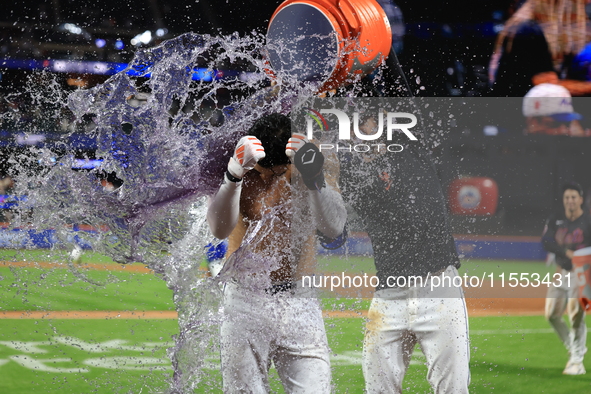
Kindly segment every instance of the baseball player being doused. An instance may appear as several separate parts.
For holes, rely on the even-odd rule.
[[[218,277],[224,284],[224,319],[221,329],[222,373],[224,392],[244,392],[261,393],[270,391],[268,373],[272,360],[287,393],[330,393],[331,378],[328,345],[320,305],[309,289],[302,287],[300,277],[314,273],[317,231],[321,238],[332,241],[343,235],[346,218],[346,210],[337,186],[338,162],[325,156],[301,134],[292,135],[290,119],[280,114],[271,114],[259,119],[237,144],[224,176],[224,181],[208,207],[207,219],[214,236],[220,239],[228,238],[228,257]]]

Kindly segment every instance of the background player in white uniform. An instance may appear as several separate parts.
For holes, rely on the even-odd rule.
[[[403,379],[409,364],[414,347],[418,343],[426,357],[428,366],[427,378],[436,393],[467,394],[470,379],[468,329],[467,313],[462,288],[452,287],[437,287],[431,292],[428,279],[425,286],[386,287],[388,278],[419,276],[424,278],[443,274],[452,278],[458,275],[459,260],[448,222],[444,197],[437,175],[429,157],[419,144],[404,139],[399,141],[404,147],[404,151],[363,156],[355,153],[341,160],[341,180],[345,201],[350,203],[362,220],[371,239],[378,278],[382,287],[377,288],[369,310],[363,353],[363,370],[367,393],[401,393]],[[372,128],[374,121],[370,119],[365,126]]]
[[[584,354],[587,350],[586,346],[587,330],[585,322],[585,312],[578,301],[578,290],[573,273],[572,259],[574,251],[591,246],[591,216],[582,209],[583,199],[583,191],[580,185],[573,183],[568,183],[563,188],[563,210],[551,216],[547,221],[542,237],[543,246],[549,252],[555,255],[555,261],[558,266],[557,272],[562,274],[563,279],[557,287],[552,286],[548,287],[546,302],[546,317],[555,330],[569,352],[569,359],[563,373],[569,375],[578,375],[586,373],[583,363]],[[571,324],[569,329],[562,317],[566,310]],[[569,282],[565,276],[570,273],[571,277]]]
[[[268,371],[273,361],[286,391],[290,393],[330,393],[330,378],[329,350],[319,300],[305,295],[306,290],[297,285],[301,276],[313,273],[316,251],[316,230],[332,240],[342,234],[346,217],[346,211],[331,171],[326,171],[326,182],[323,169],[329,166],[317,148],[299,135],[292,136],[290,119],[278,113],[261,118],[238,143],[233,156],[230,160],[224,182],[210,204],[207,217],[212,232],[218,239],[229,238],[228,259],[218,277],[225,281],[224,294],[224,319],[221,329],[221,347],[223,383],[225,392],[269,393]],[[305,185],[295,187],[298,172]],[[297,172],[289,162],[288,153],[295,165]]]

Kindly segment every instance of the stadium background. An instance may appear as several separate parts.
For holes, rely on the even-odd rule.
[[[188,2],[180,1],[100,1],[82,6],[79,2],[61,0],[20,2],[17,6],[10,6],[0,17],[0,112],[19,111],[24,122],[15,123],[3,116],[0,128],[0,171],[7,166],[8,151],[24,147],[16,136],[26,133],[40,135],[49,145],[67,126],[44,118],[42,111],[52,109],[33,107],[31,103],[6,100],[7,95],[26,89],[35,90],[34,84],[43,85],[43,77],[31,78],[31,74],[44,70],[54,73],[65,91],[94,86],[125,66],[137,48],[150,46],[188,31],[205,34],[246,34],[254,30],[264,33],[269,17],[280,1],[262,1],[253,8],[249,2],[229,0],[223,3],[211,1]],[[588,141],[523,136],[524,122],[516,102],[510,102],[498,111],[499,117],[477,122],[452,125],[445,132],[446,138],[436,153],[442,156],[441,173],[445,189],[457,177],[490,177],[498,184],[499,198],[494,219],[477,217],[466,218],[470,212],[456,218],[454,232],[505,235],[538,236],[550,208],[559,204],[560,185],[565,181],[576,180],[587,190],[591,188],[591,178],[585,175],[590,161],[582,152],[588,151]],[[404,48],[398,56],[407,78],[421,86],[415,93],[425,97],[479,97],[488,95],[487,67],[494,39],[504,21],[520,2],[515,0],[498,0],[477,4],[464,0],[440,1],[396,1],[405,18]],[[219,68],[228,72],[249,73],[248,64],[220,64]],[[84,154],[92,155],[94,143],[81,138],[72,141]],[[491,125],[498,128],[497,136],[484,136],[483,129]],[[588,99],[574,105],[581,114],[589,107]],[[229,103],[229,97],[219,97],[221,106]]]
[[[166,362],[165,350],[175,332],[174,311],[169,290],[150,272],[127,270],[120,273],[117,265],[98,256],[87,255],[83,273],[109,286],[90,285],[72,276],[60,251],[32,253],[5,248],[0,259],[1,341],[0,367],[4,368],[0,391],[13,393],[60,392],[138,392],[161,386],[170,369]],[[97,61],[115,70],[131,59],[135,48],[151,46],[187,31],[206,34],[264,32],[268,19],[280,1],[217,1],[100,1],[84,5],[72,0],[23,1],[5,6],[0,18],[0,112],[13,111],[5,96],[45,83],[37,74],[41,69],[56,75],[64,91],[96,85],[109,77],[108,73],[95,73]],[[498,271],[547,272],[538,239],[549,209],[560,205],[560,185],[567,180],[578,180],[588,191],[591,187],[590,164],[591,141],[524,136],[520,109],[511,103],[500,118],[452,126],[435,153],[442,180],[446,191],[453,181],[465,177],[488,177],[498,184],[499,200],[493,215],[474,215],[469,212],[451,216],[457,243],[464,258],[464,270],[470,273]],[[425,87],[418,96],[462,98],[488,96],[487,65],[498,28],[519,2],[508,0],[490,2],[405,0],[396,2],[403,12],[407,28],[400,60],[407,77]],[[584,377],[569,377],[565,384],[560,373],[566,358],[557,340],[540,315],[540,297],[516,298],[501,307],[488,300],[472,305],[473,392],[538,392],[591,391]],[[357,353],[346,353],[361,343],[363,315],[368,301],[326,302],[324,309],[352,311],[353,317],[327,317],[333,351],[337,392],[359,392],[362,384]],[[29,116],[26,122],[3,121],[0,127],[0,171],[9,168],[8,156],[36,144],[19,136],[41,136],[50,147],[63,131],[63,125],[49,122],[43,116],[43,108],[34,108],[29,102],[18,102],[16,110]],[[424,359],[417,352],[406,384],[409,392],[426,392]],[[95,142],[74,136],[71,142],[85,155],[91,155]],[[168,312],[167,318],[127,315],[128,311]],[[343,265],[329,256],[325,262],[327,270],[342,271]],[[226,71],[250,72],[245,64],[224,64]],[[357,272],[366,264],[355,260],[346,267],[349,272]],[[79,317],[51,315],[55,311],[79,311]],[[49,364],[51,368],[71,368],[70,373],[41,370]],[[103,312],[98,320],[91,320],[88,311]],[[497,127],[495,135],[484,134],[485,126]],[[355,237],[361,251],[368,247],[364,240]],[[587,100],[582,102],[577,110],[585,114]],[[135,359],[140,355],[153,357],[150,361]],[[148,362],[147,369],[137,365]]]

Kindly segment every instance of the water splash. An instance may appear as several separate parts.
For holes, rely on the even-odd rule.
[[[289,113],[295,97],[311,94],[317,86],[284,80],[282,85],[270,86],[266,74],[267,65],[260,55],[264,50],[264,37],[259,35],[216,37],[187,33],[149,49],[138,51],[126,70],[115,75],[102,84],[87,90],[77,90],[66,98],[62,90],[46,97],[57,106],[56,113],[69,112],[76,126],[65,135],[59,146],[63,152],[56,158],[55,151],[45,148],[32,148],[12,159],[16,172],[16,195],[28,195],[28,201],[22,204],[15,226],[29,224],[38,229],[54,228],[63,244],[83,243],[121,263],[142,262],[154,270],[173,291],[175,305],[179,315],[179,333],[169,354],[175,368],[170,393],[191,392],[206,379],[203,367],[207,356],[217,351],[217,339],[221,317],[221,293],[217,283],[203,279],[198,266],[204,255],[204,247],[212,238],[205,221],[206,197],[217,191],[235,143],[260,116],[271,112]],[[97,141],[96,157],[102,160],[100,167],[92,171],[73,170],[75,153],[67,138],[80,133]],[[89,225],[101,231],[87,235],[81,233],[73,241],[70,229],[73,223]],[[108,190],[99,182],[103,174],[113,174],[123,184],[114,190]],[[229,64],[238,65],[249,72],[230,76],[222,75],[220,69]],[[211,81],[193,80],[195,71],[211,77]],[[351,95],[360,95],[364,88],[353,87]]]
[[[55,152],[45,149],[32,150],[13,161],[19,164],[18,186],[29,198],[29,208],[34,208],[34,223],[42,228],[77,223],[105,226],[110,230],[92,245],[122,263],[139,261],[150,264],[160,260],[161,251],[169,251],[167,244],[177,241],[187,232],[190,220],[182,211],[186,211],[187,205],[216,191],[234,143],[250,126],[256,117],[267,112],[289,112],[288,97],[277,88],[269,88],[263,72],[264,63],[256,54],[262,45],[262,37],[211,37],[187,33],[151,49],[139,51],[127,69],[94,88],[76,91],[68,97],[67,107],[72,113],[78,128],[85,128],[84,134],[96,140],[98,147],[96,154],[104,162],[93,172],[73,171],[73,152],[65,137],[60,147],[66,152],[54,164]],[[216,66],[225,63],[246,62],[256,77],[244,80],[238,78],[216,79],[220,73]],[[115,191],[107,191],[98,183],[97,174],[115,174],[124,184]],[[196,67],[204,68],[215,79],[211,82],[192,81]],[[202,111],[213,103],[218,105],[220,118],[202,119]],[[223,106],[218,102],[221,90],[227,91],[232,101]],[[134,105],[134,101],[143,93],[148,93],[145,105]],[[150,79],[132,78],[127,74],[131,71]],[[37,163],[44,165],[43,171],[38,172]]]
[[[271,86],[265,74],[266,65],[261,56],[264,39],[262,35],[217,37],[187,33],[149,49],[138,51],[126,70],[115,75],[102,84],[86,90],[78,90],[67,96],[61,89],[53,97],[36,94],[42,100],[53,102],[59,114],[68,113],[74,121],[73,126],[58,143],[60,154],[49,148],[31,148],[10,158],[16,183],[15,194],[28,196],[21,206],[12,226],[28,225],[38,229],[52,228],[63,245],[85,244],[121,263],[142,262],[154,270],[174,292],[174,302],[179,315],[179,334],[174,347],[168,350],[175,370],[170,392],[191,392],[206,376],[201,371],[207,354],[215,352],[220,312],[220,285],[204,279],[198,268],[204,256],[204,247],[212,238],[205,221],[206,197],[217,191],[235,143],[261,115],[273,112],[289,113],[295,92]],[[97,142],[96,158],[103,161],[99,167],[91,171],[74,170],[76,153],[67,138],[81,134]],[[72,239],[72,224],[84,224],[100,230],[91,234],[79,233]],[[115,176],[121,187],[109,190],[100,183],[106,173]],[[220,69],[229,64],[242,66],[247,72],[227,77]],[[194,80],[195,72],[212,80]]]

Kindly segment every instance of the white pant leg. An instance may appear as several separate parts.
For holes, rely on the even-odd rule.
[[[229,282],[224,289],[224,320],[221,326],[221,367],[224,393],[268,393],[270,389],[268,379],[268,372],[270,365],[269,355],[274,336],[273,326],[266,310],[266,305],[262,303],[260,297],[255,297],[253,293],[245,290]]]
[[[419,292],[417,302],[417,316],[411,327],[417,338],[426,357],[428,366],[428,373],[427,377],[433,389],[436,394],[463,394],[469,392],[470,374],[469,365],[470,355],[467,311],[462,288],[452,287],[443,287],[424,288]],[[453,267],[448,267],[444,274],[451,278],[458,276],[457,270]]]
[[[281,327],[272,356],[273,361],[284,386],[286,393],[317,394],[329,394],[331,389],[331,374],[329,357],[330,353],[320,305],[317,299],[293,297],[277,295],[279,303],[277,318],[278,324]]]
[[[572,284],[569,290],[567,305],[567,311],[571,325],[570,336],[571,347],[570,350],[570,361],[575,362],[583,362],[584,356],[587,351],[586,343],[587,337],[587,329],[585,321],[585,311],[581,305],[578,298],[578,288],[576,285]]]
[[[272,295],[251,291],[232,284],[227,284],[224,290],[224,310],[225,318],[222,324],[221,337],[222,372],[224,393],[268,393],[270,389],[268,379],[268,370],[273,359],[286,393],[330,394],[331,375],[329,358],[330,354],[319,302],[315,299],[297,297],[288,292]]]
[[[416,341],[414,335],[409,331],[408,312],[408,298],[409,290],[405,288],[389,289],[377,291],[369,309],[363,348],[362,368],[365,381],[365,387],[368,394],[397,393],[402,393],[402,381],[407,370]]]
[[[470,353],[469,348],[467,312],[462,290],[458,288],[426,288],[392,288],[378,291],[372,302],[368,316],[369,320],[364,341],[363,368],[367,393],[402,393],[402,381],[409,364],[414,345],[419,341],[428,363],[428,379],[436,393],[467,393],[470,379],[469,362]],[[457,270],[450,266],[444,273],[452,278],[457,275]]]
[[[563,319],[563,315],[566,309],[568,300],[567,290],[551,286],[548,289],[545,302],[545,317],[553,328],[564,345],[570,352],[571,344],[572,346],[570,335],[569,328]]]

